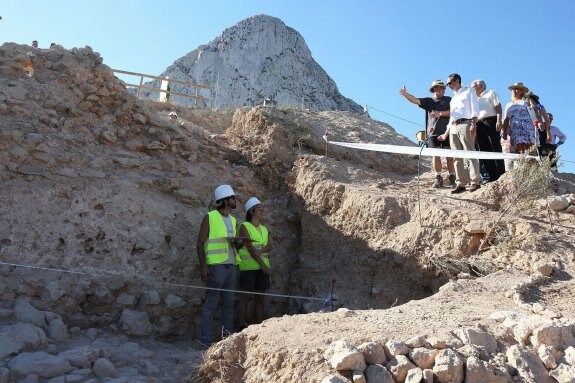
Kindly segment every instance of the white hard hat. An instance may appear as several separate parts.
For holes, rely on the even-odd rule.
[[[215,189],[214,193],[214,197],[215,201],[217,201],[223,199],[227,197],[234,196],[235,194],[233,190],[230,185],[224,184],[219,186]]]
[[[176,112],[173,111],[169,113],[170,118],[171,116],[175,116],[178,117]]]
[[[246,212],[253,208],[255,206],[261,204],[261,202],[258,198],[254,197],[252,197],[248,199],[245,205],[245,210]]]

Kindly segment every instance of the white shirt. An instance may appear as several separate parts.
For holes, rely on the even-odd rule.
[[[463,86],[456,92],[454,92],[454,95],[451,100],[450,105],[450,122],[462,118],[467,119],[471,119],[479,116],[478,98],[474,90]]]
[[[497,114],[495,107],[500,104],[500,100],[498,96],[495,91],[491,90],[488,91],[484,91],[478,99],[479,115],[479,119],[496,116]]]
[[[551,126],[550,128],[551,138],[551,144],[555,144],[560,145],[564,143],[565,143],[567,137],[566,136],[563,132],[561,132],[559,128],[555,126]],[[557,137],[560,140],[557,142],[555,142]]]

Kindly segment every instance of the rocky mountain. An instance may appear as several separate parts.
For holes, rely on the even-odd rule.
[[[223,108],[261,105],[265,97],[280,106],[302,107],[313,110],[324,111],[332,110],[362,112],[362,107],[353,101],[341,95],[334,81],[313,58],[309,49],[300,33],[284,24],[280,19],[264,15],[259,15],[248,18],[225,30],[222,34],[206,45],[201,46],[175,61],[161,75],[177,80],[210,85],[211,91],[202,90],[201,95],[210,99],[209,106]],[[196,89],[173,83],[169,85],[171,91],[193,95]],[[184,106],[191,105],[194,99],[180,96],[173,96],[170,100]],[[147,93],[151,97],[157,98],[157,93]],[[158,88],[158,81],[150,83]]]

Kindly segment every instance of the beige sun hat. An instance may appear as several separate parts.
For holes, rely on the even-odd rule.
[[[446,86],[443,82],[442,80],[434,80],[431,85],[429,90],[430,90],[431,93],[433,93],[436,86],[440,86],[444,88],[446,88]]]
[[[508,87],[509,90],[516,89],[520,89],[525,93],[529,92],[529,89],[521,82],[517,82]]]

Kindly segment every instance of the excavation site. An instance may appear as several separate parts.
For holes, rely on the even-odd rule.
[[[92,47],[36,49],[24,44],[4,43],[0,48],[0,374],[0,383],[257,382],[575,382],[575,245],[575,175],[551,172],[544,162],[518,160],[514,169],[473,193],[453,195],[449,187],[432,188],[431,158],[346,148],[330,142],[367,143],[417,147],[412,139],[398,134],[391,125],[373,119],[359,107],[317,109],[279,103],[221,108],[182,102],[175,96],[159,101],[155,92],[136,95]],[[245,201],[256,195],[265,209],[262,219],[272,240],[270,281],[262,324],[247,316],[247,328],[223,334],[218,310],[213,322],[217,342],[206,349],[198,343],[202,308],[206,292],[195,247],[203,217],[215,207],[214,190],[220,184],[230,185],[237,195],[237,208],[231,213],[239,223],[246,220]]]

